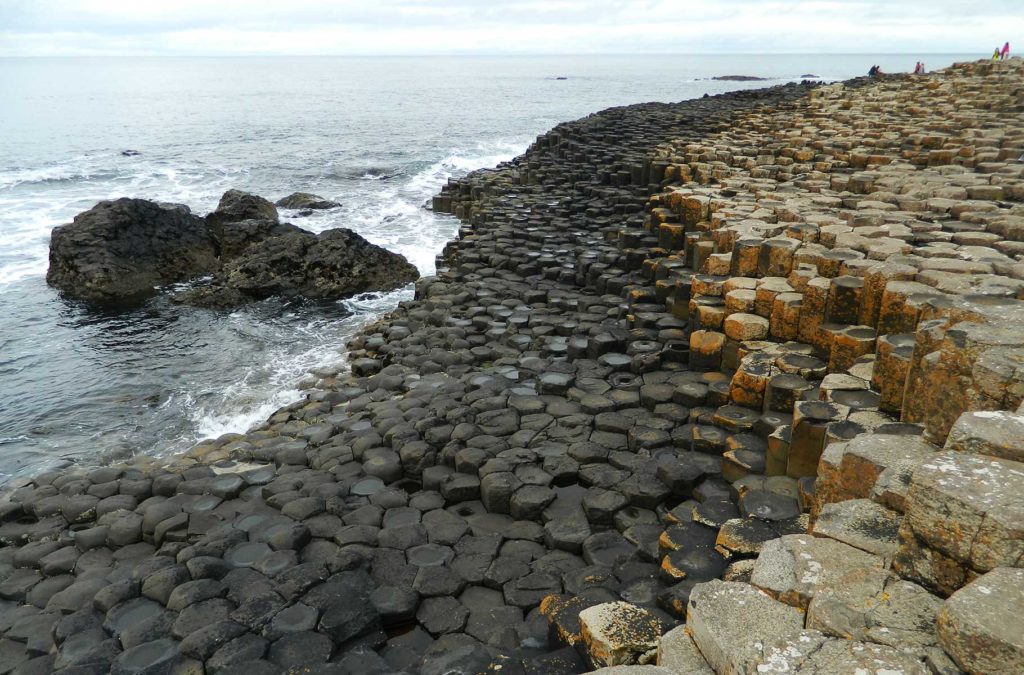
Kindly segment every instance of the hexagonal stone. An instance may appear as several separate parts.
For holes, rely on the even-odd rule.
[[[982,455],[944,450],[920,465],[914,472],[907,499],[905,524],[929,547],[972,569],[983,572],[998,566],[1015,566],[1024,556],[1024,463]]]
[[[658,644],[657,665],[667,669],[673,673],[685,673],[689,675],[712,675],[714,672],[700,653],[689,634],[685,626],[678,626],[662,636]]]
[[[179,652],[184,655],[200,661],[204,661],[209,658],[224,644],[248,632],[246,627],[231,620],[221,620],[209,625],[204,626],[185,637],[179,645]]]
[[[809,605],[805,624],[808,629],[820,630],[825,634],[849,639],[888,642],[898,639],[907,649],[936,645],[935,618],[943,602],[918,585],[902,580],[886,570],[868,568],[850,570],[819,591]]]
[[[293,669],[316,666],[327,662],[333,650],[331,639],[326,635],[315,632],[302,632],[287,635],[271,644],[267,654],[268,658],[282,668]]]
[[[236,545],[227,551],[224,555],[224,560],[236,567],[249,568],[254,567],[265,557],[271,554],[272,550],[267,544],[251,542]]]
[[[136,598],[121,603],[109,610],[103,625],[106,631],[116,636],[123,630],[142,621],[148,617],[162,613],[164,609],[160,604],[145,598]]]
[[[765,593],[745,583],[714,581],[696,585],[690,595],[686,615],[686,623],[694,642],[715,672],[752,672],[763,645],[799,633],[803,628],[803,612],[796,608],[774,600]]]
[[[975,411],[963,413],[950,430],[944,446],[944,450],[949,450],[994,456],[1019,462],[1024,462],[1024,415],[1008,411]]]
[[[370,598],[385,627],[405,624],[413,619],[419,603],[419,594],[412,589],[393,586],[381,586],[370,592]]]
[[[1020,630],[1020,622],[1024,612],[1024,569],[1003,567],[992,570],[956,592],[945,602],[938,616],[937,629],[942,647],[956,662],[960,668],[973,673],[1024,673],[1024,631]]]
[[[185,659],[179,655],[176,642],[166,638],[139,645],[120,654],[114,661],[110,671],[111,675],[138,675],[162,672],[171,672],[184,666]]]
[[[795,498],[764,490],[751,489],[741,495],[739,504],[741,513],[745,516],[758,518],[763,520],[776,521],[792,519],[800,515],[799,504]]]
[[[454,596],[460,594],[467,584],[467,580],[455,571],[448,567],[422,567],[418,568],[412,587],[421,595],[425,597],[446,596]]]
[[[776,639],[761,646],[762,654],[747,660],[746,665],[748,672],[831,673],[849,672],[900,673],[907,675],[927,675],[934,672],[915,655],[887,645],[843,639],[830,638],[817,631],[806,630]]]
[[[214,598],[192,604],[182,610],[172,625],[171,636],[180,640],[203,627],[228,618],[236,607],[228,600],[220,598]]]
[[[232,665],[262,658],[266,651],[268,642],[261,637],[251,633],[247,633],[229,641],[217,649],[207,662],[207,669],[219,673],[224,671]]]
[[[454,598],[448,597],[437,597],[435,598],[428,598],[423,601],[416,613],[417,620],[425,629],[435,636],[460,631],[464,628],[469,616],[469,610]]]
[[[769,541],[764,545],[755,565],[750,582],[781,601],[799,608],[805,608],[820,590],[834,584],[836,580],[851,570],[884,567],[883,559],[837,541],[798,534],[793,534]]]
[[[201,579],[185,582],[173,589],[166,603],[168,610],[179,611],[195,603],[213,598],[224,597],[228,591],[228,587],[220,581],[212,579]]]
[[[656,648],[661,634],[660,624],[651,612],[625,602],[613,602],[593,606],[582,610],[579,615],[583,644],[590,662],[595,668],[637,664]]]
[[[326,634],[339,643],[363,636],[380,629],[380,618],[370,600],[369,592],[371,587],[368,579],[364,574],[349,572],[334,576],[330,581],[315,587],[304,596],[303,602],[321,611],[318,630]]]
[[[898,530],[903,518],[899,514],[868,499],[857,499],[824,505],[814,524],[813,535],[834,539],[881,557],[891,560],[898,548]]]

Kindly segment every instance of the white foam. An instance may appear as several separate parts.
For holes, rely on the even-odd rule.
[[[19,170],[0,174],[0,293],[16,291],[18,282],[46,275],[50,231],[101,200],[126,196],[183,203],[200,215],[214,208],[221,194],[229,188],[249,185],[249,168],[172,165],[158,159],[97,155],[78,158],[66,165]],[[343,343],[362,325],[393,309],[398,302],[412,298],[411,286],[394,292],[365,294],[339,302],[344,318],[324,317],[298,326],[287,322],[287,336],[267,337],[258,360],[240,379],[228,385],[211,387],[209,382],[184,376],[179,388],[163,404],[164,412],[185,417],[189,431],[153,449],[159,454],[182,452],[204,438],[245,431],[265,421],[274,411],[303,397],[297,383],[312,369],[325,363],[337,363]],[[339,184],[346,191],[330,196],[342,202],[341,208],[286,219],[314,232],[334,227],[350,227],[374,243],[405,255],[424,274],[433,273],[435,257],[457,230],[457,220],[424,207],[449,179],[509,160],[524,150],[529,140],[503,140],[452,149],[411,175],[367,171],[363,176],[350,176]],[[257,318],[237,312],[225,318],[242,334],[250,333]],[[249,188],[271,199],[276,191]],[[316,184],[287,186],[295,190],[314,189]]]

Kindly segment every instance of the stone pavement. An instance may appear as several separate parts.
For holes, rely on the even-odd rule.
[[[0,673],[580,673],[906,672],[1021,672],[1024,668],[1022,571],[1024,557],[1024,162],[1024,61],[964,63],[934,75],[752,91],[682,103],[620,107],[555,127],[514,162],[450,183],[432,205],[464,222],[431,276],[417,283],[416,296],[349,344],[351,371],[321,370],[308,397],[248,433],[206,441],[169,465],[141,458],[128,465],[64,469],[13,485],[0,506]]]

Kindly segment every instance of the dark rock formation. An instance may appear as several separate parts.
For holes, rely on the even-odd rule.
[[[225,223],[236,222],[246,220],[265,220],[277,222],[278,214],[276,207],[266,199],[253,194],[237,190],[230,190],[225,192],[218,204],[217,208],[205,218],[211,227],[215,231]]]
[[[76,216],[73,223],[57,227],[52,231],[47,282],[71,297],[98,303],[113,303],[137,300],[152,295],[156,286],[214,273],[219,267],[215,245],[204,220],[192,214],[186,206],[155,203],[147,200],[124,198],[101,202],[91,209]]]
[[[238,257],[252,245],[273,237],[278,237],[289,234],[310,234],[309,232],[298,227],[287,223],[280,223],[275,220],[263,220],[252,219],[224,223],[218,227],[215,239],[217,250],[223,263]]]
[[[724,76],[717,76],[712,78],[713,80],[720,81],[736,81],[740,82],[753,81],[764,81],[768,79],[762,77],[743,75],[728,75]]]
[[[301,192],[296,192],[279,200],[275,203],[277,207],[298,210],[322,210],[340,207],[340,203],[330,200],[324,198],[314,194]]]
[[[259,196],[231,189],[223,195],[217,208],[204,219],[192,215],[187,206],[159,204],[145,200],[125,199],[102,203],[75,218],[74,223],[56,228],[52,234],[48,283],[73,297],[102,304],[132,303],[153,295],[158,286],[213,275],[213,284],[178,294],[174,300],[214,307],[229,307],[276,295],[323,300],[341,299],[361,292],[394,289],[418,279],[418,271],[404,257],[374,245],[348,229],[334,229],[317,235],[290,224],[279,222],[275,206]]]
[[[418,271],[405,258],[372,244],[351,230],[334,228],[317,236],[296,227],[280,236],[270,236],[248,246],[242,255],[229,260],[211,285],[191,290],[177,297],[181,301],[215,307],[227,307],[276,295],[299,296],[315,300],[331,300],[350,296],[360,292],[396,289],[418,278]],[[237,234],[239,225],[262,224],[261,220],[233,224],[225,231]],[[278,224],[277,228],[292,227]]]

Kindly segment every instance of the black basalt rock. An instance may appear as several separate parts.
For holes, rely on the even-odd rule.
[[[194,215],[183,205],[163,204],[141,199],[123,199],[102,202],[75,217],[72,223],[54,228],[51,237],[47,283],[63,292],[66,296],[99,304],[132,303],[155,294],[155,287],[215,273],[220,267],[213,239],[204,220]]]

